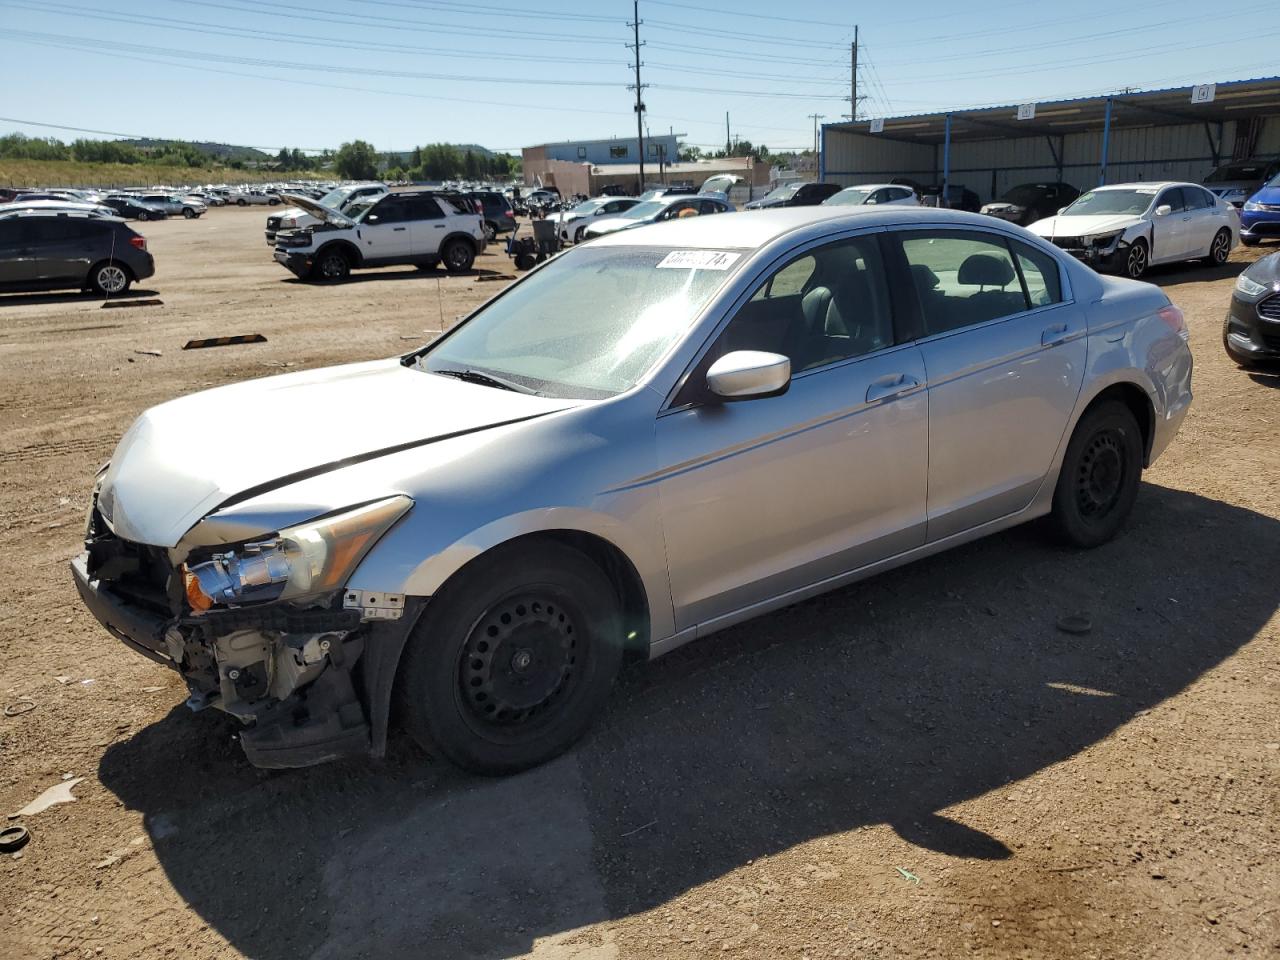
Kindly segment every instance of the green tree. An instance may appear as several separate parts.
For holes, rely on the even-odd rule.
[[[362,180],[373,179],[377,172],[377,155],[372,145],[362,140],[356,140],[341,144],[334,157],[334,170],[343,179]]]

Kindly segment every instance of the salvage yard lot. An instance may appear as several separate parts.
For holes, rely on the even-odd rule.
[[[0,295],[0,584],[0,702],[35,708],[0,720],[0,805],[13,812],[70,774],[78,800],[23,819],[33,835],[20,857],[0,855],[0,957],[492,958],[525,955],[568,958],[1033,956],[1056,957],[1273,956],[1280,946],[1280,376],[1240,371],[1222,354],[1221,325],[1235,275],[1269,248],[1236,252],[1227,267],[1152,271],[1188,319],[1197,399],[1175,444],[1147,475],[1128,530],[1099,551],[1072,553],[1049,544],[1033,524],[752,622],[623,674],[604,719],[564,758],[513,779],[480,780],[428,760],[404,737],[393,738],[388,757],[290,772],[257,772],[242,758],[229,717],[186,711],[180,679],[113,641],[79,603],[65,565],[78,550],[92,473],[143,408],[192,390],[283,371],[390,355],[430,337],[504,286],[480,277],[512,271],[499,246],[477,260],[475,277],[403,269],[363,272],[337,288],[300,284],[274,262],[262,238],[263,210],[226,208],[194,220],[140,225],[158,262],[156,276],[140,285],[164,304],[111,309],[74,294]],[[228,409],[192,432],[231,437],[249,418],[277,418],[283,431],[307,409]],[[187,339],[261,332],[268,343],[182,352]],[[1064,634],[1054,624],[1080,611],[1093,622],[1087,635]],[[430,417],[430,411],[369,410],[369,417]]]

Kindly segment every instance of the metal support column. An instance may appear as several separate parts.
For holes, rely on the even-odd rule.
[[[826,125],[824,124],[821,129],[820,134],[818,161],[818,182],[825,182],[826,174]]]
[[[1109,141],[1112,114],[1113,98],[1107,97],[1106,104],[1101,153],[1099,185],[1105,185],[1107,180]]]
[[[950,153],[951,125],[952,116],[949,111],[945,118],[945,129],[944,134],[943,157],[942,195],[939,206],[944,207],[949,207],[949,191]]]

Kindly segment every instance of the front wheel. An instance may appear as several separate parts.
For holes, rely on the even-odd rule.
[[[193,219],[195,216],[195,212],[190,208],[183,208],[182,213],[184,219]]]
[[[468,270],[473,266],[475,255],[474,248],[468,243],[460,239],[456,239],[447,242],[442,252],[442,258],[448,272],[453,273],[460,273]]]
[[[311,278],[324,282],[338,282],[345,281],[350,275],[350,265],[348,259],[339,249],[324,250],[316,259],[311,270]]]
[[[90,285],[97,294],[104,296],[118,295],[127,291],[132,281],[130,274],[125,267],[113,261],[107,261],[94,267],[89,276]]]
[[[563,752],[582,735],[606,699],[622,659],[624,636],[615,589],[598,567],[579,552],[561,544],[546,541],[519,545],[477,559],[436,596],[410,638],[397,690],[409,733],[427,750],[473,772],[490,775],[511,773],[543,763]]]
[[[1211,244],[1209,254],[1204,263],[1209,266],[1223,266],[1227,261],[1229,256],[1231,244],[1231,237],[1229,229],[1223,228],[1216,233]]]
[[[1140,279],[1146,272],[1149,262],[1148,248],[1146,240],[1138,237],[1130,246],[1124,261],[1124,274],[1131,279]]]
[[[585,226],[577,228],[574,234],[574,244],[580,244],[584,242]]]
[[[1077,425],[1069,443],[1054,494],[1051,519],[1061,539],[1076,547],[1096,547],[1113,538],[1130,513],[1139,488],[1143,451],[1141,434],[1133,414],[1123,403],[1108,400],[1086,412]]]
[[[247,201],[243,198],[239,198],[236,202],[238,206],[243,207],[248,206]]]

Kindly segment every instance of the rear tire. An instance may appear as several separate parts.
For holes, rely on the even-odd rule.
[[[543,541],[522,544],[481,557],[449,582],[434,598],[410,638],[397,688],[406,728],[424,749],[474,773],[489,775],[513,773],[546,762],[571,746],[583,734],[605,701],[622,660],[624,638],[615,589],[598,567],[577,551],[558,543]]]
[[[105,261],[94,266],[89,273],[89,285],[94,292],[101,296],[117,296],[126,292],[132,282],[132,277],[128,269],[115,261]]]
[[[246,200],[243,198],[239,198],[236,202],[237,206],[244,207],[248,205]]]
[[[186,219],[193,219],[196,215],[194,211],[190,208],[183,208],[182,212],[182,216]]]
[[[326,250],[322,250],[315,260],[311,269],[310,278],[318,282],[337,283],[347,280],[350,274],[350,263],[346,255],[339,249],[334,248]]]
[[[474,248],[468,243],[460,239],[455,239],[447,242],[441,252],[442,260],[449,273],[462,273],[470,269],[474,263],[475,255]]]
[[[1119,401],[1106,401],[1087,411],[1078,423],[1069,442],[1054,494],[1051,521],[1062,541],[1077,547],[1096,547],[1112,539],[1128,517],[1137,495],[1142,469],[1143,443],[1139,427],[1131,411]]]
[[[1210,247],[1210,252],[1203,262],[1207,266],[1212,267],[1225,265],[1229,257],[1231,245],[1231,235],[1228,229],[1222,228],[1215,235]]]

